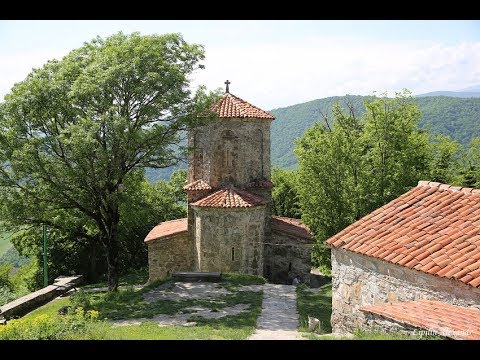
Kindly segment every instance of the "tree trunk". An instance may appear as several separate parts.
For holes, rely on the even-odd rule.
[[[118,240],[116,237],[110,239],[110,243],[107,247],[107,262],[108,270],[107,274],[108,280],[108,291],[117,291],[119,279],[118,274]]]
[[[118,270],[119,242],[118,233],[118,228],[120,217],[117,208],[109,213],[108,220],[109,225],[106,234],[106,238],[104,242],[106,247],[107,265],[108,291],[117,291],[119,279]]]

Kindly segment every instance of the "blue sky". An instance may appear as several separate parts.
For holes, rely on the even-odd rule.
[[[441,90],[456,90],[480,84],[480,21],[411,20],[373,21],[366,20],[350,21],[317,20],[313,21],[242,21],[173,21],[169,20],[141,21],[0,21],[0,98],[9,92],[14,83],[23,80],[33,67],[41,67],[48,59],[61,57],[98,35],[105,37],[119,31],[127,33],[139,31],[143,34],[180,32],[186,41],[205,45],[206,69],[193,74],[192,85],[204,84],[211,89],[222,87],[225,79],[231,80],[231,92],[267,110],[323,97],[350,94],[368,94],[386,91],[390,93],[406,88],[418,93]]]

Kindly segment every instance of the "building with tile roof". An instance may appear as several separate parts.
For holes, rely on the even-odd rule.
[[[480,339],[480,329],[475,330],[469,329],[480,324],[480,190],[453,186],[436,182],[420,181],[416,187],[354,223],[326,241],[332,250],[333,295],[332,325],[335,332],[350,332],[357,328],[377,326],[401,328],[405,326],[421,327],[446,325],[444,330],[457,331],[459,324],[449,314],[456,314],[472,321],[464,324],[470,335]],[[420,318],[428,316],[432,317],[421,322]],[[435,310],[430,309],[435,305]]]
[[[189,145],[193,150],[188,160],[188,181],[184,188],[188,199],[188,218],[161,223],[151,230],[145,239],[149,255],[149,276],[151,281],[176,271],[229,272],[239,272],[264,276],[272,282],[290,283],[294,276],[299,275],[303,281],[308,283],[310,278],[312,237],[307,227],[298,220],[271,216],[271,190],[273,185],[270,178],[270,125],[274,118],[271,114],[230,93],[226,92],[212,107],[217,115],[216,119],[189,131],[188,138]]]

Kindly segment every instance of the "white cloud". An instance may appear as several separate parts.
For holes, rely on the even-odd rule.
[[[454,45],[446,45],[439,43],[427,46],[421,43],[361,42],[346,38],[328,38],[312,37],[292,45],[291,41],[287,46],[266,44],[219,47],[206,45],[206,69],[198,72],[194,77],[194,85],[204,84],[211,89],[224,87],[223,82],[229,78],[231,92],[267,110],[329,96],[352,94],[370,94],[374,91],[380,92],[387,91],[391,94],[396,91],[406,88],[418,93],[440,90],[455,90],[480,83],[480,42],[465,42]],[[33,67],[42,66],[49,58],[62,58],[70,49],[38,49],[20,52],[3,54],[0,58],[0,99],[8,92],[15,83],[24,79]]]
[[[231,80],[231,92],[266,109],[270,109],[324,97],[348,94],[370,94],[374,91],[380,92],[387,91],[391,94],[406,87],[416,93],[440,90],[457,90],[469,84],[480,83],[480,43],[462,43],[455,46],[436,45],[427,47],[416,45],[384,43],[355,43],[345,40],[344,42],[326,41],[315,43],[311,46],[285,47],[256,47],[206,48],[206,70],[196,76],[196,83],[205,83],[210,88],[222,86],[225,79]]]
[[[57,49],[35,49],[37,50],[25,51],[20,51],[9,53],[5,53],[0,56],[0,100],[10,91],[14,84],[25,79],[27,75],[31,72],[33,68],[40,68],[49,60],[56,58],[57,59],[61,59],[68,51],[64,51]]]

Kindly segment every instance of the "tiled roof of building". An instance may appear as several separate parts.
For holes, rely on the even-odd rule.
[[[456,339],[473,340],[480,340],[480,310],[451,305],[443,302],[426,300],[420,300],[409,302],[399,302],[391,304],[387,304],[368,306],[364,306],[359,310],[379,315],[383,317],[433,331],[441,335]]]
[[[288,218],[284,217],[272,216],[272,230],[288,234],[297,237],[309,240],[313,240],[313,236],[310,231],[308,227],[302,221],[298,219]]]
[[[255,188],[270,189],[273,187],[273,183],[269,180],[259,179],[261,180],[255,180],[251,182],[247,185],[247,188]]]
[[[191,205],[196,206],[205,207],[228,208],[250,207],[264,205],[268,202],[263,197],[232,187],[228,188],[223,188],[191,204]]]
[[[213,110],[217,113],[219,118],[255,118],[270,119],[272,120],[276,118],[265,111],[230,93],[225,93],[213,106]]]
[[[420,181],[418,186],[349,226],[325,242],[331,246],[369,256],[437,276],[458,280],[474,287],[480,287],[480,190],[452,186],[435,182]]]
[[[201,179],[192,182],[184,186],[184,190],[189,191],[209,190],[211,190],[212,189],[210,185],[203,180]]]
[[[144,240],[144,242],[147,242],[166,237],[182,233],[187,232],[187,228],[188,220],[187,218],[183,218],[179,219],[163,222],[154,227],[148,234]]]

